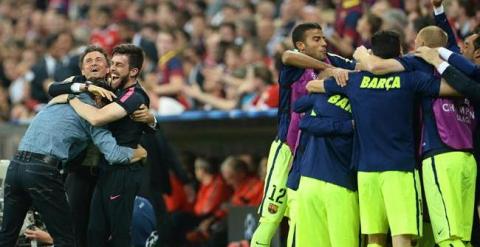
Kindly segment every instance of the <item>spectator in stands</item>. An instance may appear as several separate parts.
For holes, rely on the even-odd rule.
[[[93,30],[91,34],[89,42],[93,45],[97,45],[103,48],[109,55],[113,48],[121,42],[121,37],[119,32],[117,28],[113,24],[112,26],[110,20],[113,12],[111,7],[106,5],[102,5],[95,8],[91,16],[90,16],[92,24]]]
[[[54,1],[53,1],[49,4],[51,4],[44,14],[43,22],[42,24],[45,31],[50,34],[58,33],[69,30],[69,19],[67,13],[62,13],[62,11],[52,6]]]
[[[273,20],[275,17],[276,12],[275,8],[275,4],[271,1],[260,1],[256,6],[256,14],[258,19],[269,19]]]
[[[140,32],[142,36],[151,41],[155,43],[157,35],[159,30],[159,26],[155,23],[149,22],[144,22],[144,23],[141,28],[141,30]],[[158,54],[158,51],[157,52]]]
[[[179,10],[176,6],[173,1],[161,1],[157,8],[157,22],[160,27],[171,30],[178,28],[177,24],[178,20],[177,15],[178,17]]]
[[[306,22],[321,23],[322,21],[322,15],[320,15],[318,14],[320,10],[318,6],[306,5],[301,11],[301,18],[302,22]]]
[[[224,80],[233,81],[232,83],[236,88],[231,96],[228,95],[224,98],[202,91],[197,85],[187,86],[184,87],[184,92],[189,96],[205,104],[217,109],[226,110],[232,110],[236,108],[246,110],[274,108],[274,107],[278,106],[278,85],[272,83],[273,81],[271,72],[264,66],[261,65],[247,68],[246,74],[243,79],[227,77],[223,77]]]
[[[207,21],[203,13],[198,13],[200,14],[195,14],[185,26],[184,28],[188,33],[190,36],[190,43],[191,47],[195,49],[196,52],[200,52],[203,53],[205,49],[205,39],[207,35],[206,33],[207,29]]]
[[[473,6],[478,5],[478,2],[469,0],[454,0],[449,2],[451,4],[447,8],[447,16],[453,19],[457,23],[456,27],[458,36],[463,39],[467,37],[474,29],[478,25],[472,17],[474,17],[476,8]]]
[[[374,33],[375,33],[380,30],[383,23],[382,19],[374,14],[369,12],[362,14],[362,16],[357,23],[356,30],[359,35],[357,46],[361,46],[362,45],[370,49],[371,47],[370,40]]]
[[[190,201],[184,189],[185,184],[181,181],[175,173],[169,171],[169,180],[171,188],[171,192],[163,195],[165,202],[166,207],[168,212],[171,213],[181,212],[190,213],[193,211],[193,201]],[[195,197],[191,198],[195,200]]]
[[[187,233],[191,240],[198,241],[207,239],[210,234],[209,226],[219,217],[223,216],[224,213],[221,209],[221,205],[226,202],[227,202],[230,196],[230,190],[221,176],[218,172],[214,164],[206,159],[202,158],[197,158],[195,161],[195,175],[200,184],[200,187],[195,201],[193,213],[189,212],[177,212],[172,215],[174,240],[173,242],[180,243],[186,239]]]
[[[57,34],[53,34],[47,37],[45,41],[47,51],[43,57],[32,67],[33,78],[31,82],[31,96],[34,101],[32,103],[29,107],[34,110],[35,110],[43,104],[47,102],[49,98],[47,93],[48,87],[53,81],[62,81],[68,77],[78,71],[72,71],[72,64],[75,64],[75,67],[78,67],[78,61],[71,61],[68,55],[69,51],[73,48],[73,43],[74,41],[72,35],[68,32],[62,32]]]
[[[187,48],[182,52],[183,67],[184,73],[185,71],[187,85],[192,85],[194,84],[203,85],[204,80],[204,76],[202,73],[202,71],[204,67],[201,60],[200,54],[195,49],[191,47],[192,48]]]
[[[257,173],[259,178],[264,179],[266,178],[267,170],[267,164],[268,158],[266,157],[264,157],[260,160]],[[266,182],[264,181],[263,181],[264,183]]]
[[[7,119],[7,120],[23,122],[29,120],[33,115],[30,110],[26,107],[31,99],[30,89],[31,85],[30,83],[33,78],[33,74],[30,70],[36,59],[36,54],[31,50],[24,50],[21,60],[14,56],[6,56],[2,64],[5,78],[3,80],[7,81],[9,86],[6,89],[6,94],[11,105],[11,112]]]
[[[242,46],[241,52],[241,56],[242,60],[241,60],[245,66],[252,65],[260,63],[263,63],[265,58],[265,52],[260,45],[260,44],[257,40],[253,39],[248,39],[250,40],[246,40]]]
[[[413,20],[409,20],[407,27],[405,29],[405,38],[404,51],[408,51],[416,49],[415,48],[414,42],[418,32],[425,27],[430,25],[434,25],[434,21],[432,17],[428,16],[421,16]]]
[[[258,206],[262,200],[263,182],[257,177],[250,174],[246,163],[237,157],[230,156],[225,159],[221,166],[221,172],[225,182],[233,188],[233,195],[229,201],[232,206]],[[198,227],[197,231],[192,232],[187,235],[187,239],[192,242],[204,244],[200,246],[227,246],[227,221],[226,217],[227,212],[225,207],[222,207],[219,211],[215,213],[215,217],[209,217],[202,221]]]
[[[156,48],[155,43],[144,37],[142,35],[140,32],[140,25],[136,22],[127,19],[121,21],[118,26],[119,34],[121,38],[121,43],[131,43],[143,49],[146,56],[146,61],[145,59],[146,66],[144,66],[144,72],[150,72],[154,70],[158,61],[158,53]]]
[[[221,204],[229,199],[231,191],[230,191],[222,177],[218,172],[218,168],[214,163],[209,160],[202,158],[197,158],[195,162],[195,175],[200,184],[200,187],[198,192],[196,201],[194,207],[194,213],[198,216],[215,215],[220,208]]]
[[[236,42],[243,45],[246,41],[254,39],[257,37],[257,33],[256,24],[255,20],[253,19],[253,15],[245,11],[244,15],[248,14],[248,16],[243,18],[239,21],[237,23],[237,35]],[[257,44],[258,45],[254,48],[259,48],[261,47]],[[244,10],[248,9],[249,8],[245,7]]]
[[[169,97],[173,98],[185,108],[189,108],[189,103],[183,95],[181,91],[183,86],[185,83],[185,78],[181,60],[176,42],[177,42],[175,33],[173,31],[165,30],[161,30],[158,34],[156,41],[156,45],[159,57],[159,61],[157,66],[157,70],[155,71],[157,79],[157,84],[154,88],[154,93],[160,97]],[[162,102],[158,103],[162,105]]]
[[[236,33],[236,25],[232,22],[224,22],[220,24],[219,29],[220,38],[221,42],[223,42],[227,44],[233,44],[235,43]]]
[[[217,12],[211,19],[211,25],[215,26],[219,26],[223,23],[233,23],[237,20],[238,14],[238,9],[236,5],[231,2],[230,3],[222,4],[221,7],[220,11]],[[221,4],[223,2],[221,1],[217,1]],[[232,41],[234,40],[229,40]]]
[[[358,41],[359,36],[356,30],[357,23],[362,15],[362,1],[358,0],[344,0],[340,1],[337,1],[336,12],[336,16],[337,16],[335,24],[335,32],[331,35],[326,35],[327,40],[329,41],[329,45],[333,46],[341,55],[349,57],[353,54],[354,49],[353,49],[355,45]]]
[[[258,38],[260,43],[260,47],[267,49],[267,45],[268,43],[271,39],[274,33],[275,29],[275,27],[273,19],[264,18],[257,21],[256,24],[257,25],[256,29],[259,30],[257,34],[258,34]]]
[[[257,206],[261,202],[262,196],[263,186],[263,182],[259,178],[255,176],[249,175],[248,168],[245,162],[235,157],[230,156],[222,163],[221,168],[222,175],[228,185],[232,186],[233,190],[234,190],[233,195],[230,201],[232,205],[241,206],[245,205],[252,206]]]
[[[251,175],[255,176],[259,175],[257,173],[259,163],[257,159],[254,155],[245,153],[246,154],[241,154],[236,156],[236,157],[244,162],[247,166],[248,170]]]

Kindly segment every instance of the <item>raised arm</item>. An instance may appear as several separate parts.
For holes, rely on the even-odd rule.
[[[282,55],[282,63],[292,66],[300,68],[310,68],[314,69],[321,70],[328,68],[332,68],[332,66],[328,64],[311,57],[302,53],[296,51],[292,51],[288,50],[289,51],[285,51]]]
[[[456,37],[452,28],[448,21],[442,4],[443,0],[431,0],[431,2],[434,8],[434,16],[436,25],[446,32],[448,36],[448,40],[447,47],[450,50],[458,53],[460,52],[460,48],[457,44]]]

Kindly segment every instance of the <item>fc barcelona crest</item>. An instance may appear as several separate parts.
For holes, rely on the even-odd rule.
[[[278,206],[274,204],[270,203],[268,207],[268,212],[272,214],[275,214],[278,210]]]

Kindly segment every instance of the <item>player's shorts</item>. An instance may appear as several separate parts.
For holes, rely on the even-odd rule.
[[[260,222],[280,222],[284,215],[288,200],[286,183],[290,164],[292,160],[292,153],[288,145],[276,139],[271,146],[268,158],[267,167],[267,171],[264,188],[264,193],[262,201],[258,211],[260,215]]]
[[[358,196],[357,192],[331,183],[308,177],[302,176],[297,194],[297,201],[298,206],[296,228],[296,246],[330,246],[334,247],[355,246],[359,246],[360,236],[359,219]]]
[[[461,239],[469,242],[471,235],[473,220],[475,190],[476,176],[477,171],[476,162],[473,154],[466,152],[447,152],[424,159],[422,170],[424,189],[431,222],[436,243],[449,239]]]
[[[421,236],[422,230],[422,214],[421,191],[418,172],[392,171],[385,171],[383,172],[358,172],[358,188],[360,208],[360,217],[362,234],[387,234],[390,227],[392,236],[401,235],[408,235]]]
[[[267,163],[267,172],[265,180],[264,193],[261,204],[258,210],[260,217],[259,224],[251,240],[251,247],[269,246],[272,239],[286,211],[287,206],[294,197],[291,190],[290,192],[287,191],[286,182],[288,177],[289,167],[292,160],[292,153],[288,145],[278,140],[274,140],[271,145]],[[287,210],[292,212],[292,210]]]

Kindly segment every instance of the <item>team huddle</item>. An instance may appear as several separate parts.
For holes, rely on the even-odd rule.
[[[259,209],[260,223],[251,241],[251,246],[268,246],[284,215],[289,218],[288,246],[360,246],[364,235],[367,247],[387,246],[388,233],[394,246],[422,246],[424,213],[423,204],[427,206],[435,243],[440,246],[471,246],[470,242],[474,215],[476,174],[477,168],[474,153],[475,110],[473,104],[479,96],[475,67],[466,54],[462,56],[440,1],[434,1],[436,26],[428,26],[419,31],[415,41],[415,51],[407,55],[403,55],[399,34],[391,31],[379,31],[371,38],[371,52],[362,46],[355,51],[352,61],[327,52],[325,39],[320,26],[315,23],[304,23],[294,27],[292,39],[296,51],[286,51],[282,57],[283,66],[279,75],[280,95],[278,136],[270,148],[263,200]]]

